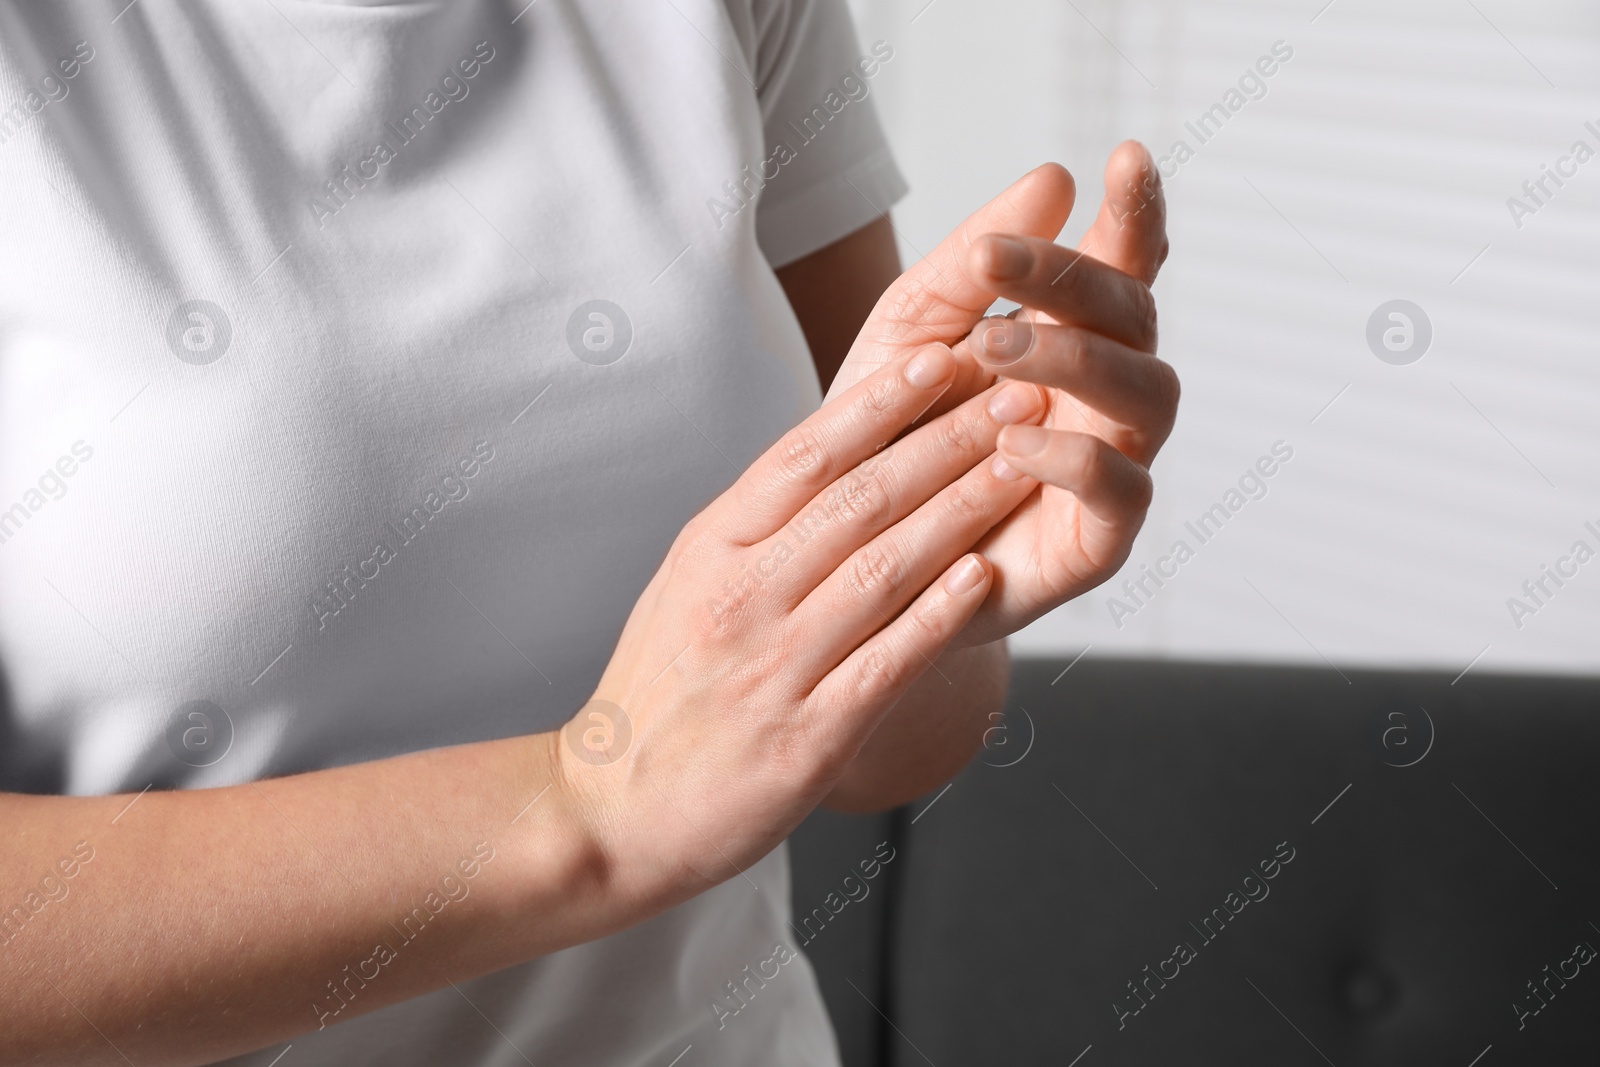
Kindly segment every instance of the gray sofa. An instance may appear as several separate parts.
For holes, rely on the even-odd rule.
[[[1334,1064],[1338,1067],[1600,1064],[1600,887],[1600,680],[1540,677],[1344,671],[1106,660],[1078,662],[1018,661],[1006,712],[978,760],[942,791],[881,817],[816,814],[792,836],[795,918],[833,1014],[846,1065]],[[858,865],[881,854],[883,841],[894,856],[867,882]]]

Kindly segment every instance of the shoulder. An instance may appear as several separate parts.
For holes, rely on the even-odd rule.
[[[832,36],[839,28],[852,26],[850,11],[845,0],[716,0],[725,12],[758,93],[767,91],[776,77],[780,79],[792,64],[805,61],[807,50],[803,46],[808,39]]]

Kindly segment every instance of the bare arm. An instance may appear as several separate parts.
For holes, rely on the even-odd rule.
[[[967,548],[1007,504],[1006,487],[947,444],[958,427],[973,451],[990,452],[1000,427],[977,400],[901,437],[956,373],[950,350],[936,345],[887,365],[797,426],[686,526],[635,606],[591,703],[559,732],[469,745],[226,788],[93,798],[0,794],[0,1063],[190,1065],[261,1048],[395,1002],[624,929],[739,873],[774,848],[832,789],[883,717],[985,602],[992,570]],[[909,581],[860,595],[861,562],[891,554],[906,563]],[[893,485],[884,507],[857,506]],[[605,715],[629,730],[600,729]]]
[[[451,748],[230,788],[119,797],[0,797],[0,1063],[194,1065],[258,1048],[477,975],[623,929],[726,879],[768,853],[820,801],[851,809],[891,806],[936,786],[975,751],[1004,686],[1003,651],[994,641],[1096,581],[1122,558],[1148,500],[1148,477],[1119,451],[1153,455],[1170,426],[1176,394],[1154,352],[1146,286],[1166,249],[1159,211],[1112,213],[1096,233],[1129,274],[1085,260],[1070,291],[1050,288],[1068,252],[1040,242],[1016,263],[970,233],[1059,230],[1064,170],[1041,167],[979,213],[879,299],[872,344],[831,401],[776,444],[685,529],[636,605],[595,695],[632,718],[631,747],[593,752],[581,725],[556,733]],[[1040,345],[996,387],[936,334],[967,330],[1002,288],[1052,307],[1056,323],[1078,315],[1126,339],[1085,375],[1072,371],[1069,330],[1040,329]],[[1090,463],[1070,451],[1014,454],[1004,442],[1048,413],[994,402],[1075,376],[1127,419]],[[1090,554],[1068,538],[1066,560],[1085,559],[1085,574],[1040,582],[1016,561],[1038,548],[1061,557],[1060,533],[1082,528],[1019,506],[1043,484],[1103,526]],[[831,368],[853,320],[817,318],[829,305],[827,260],[786,268],[786,284],[815,272],[791,294]],[[883,288],[881,271],[835,307],[857,309]],[[1142,151],[1120,153],[1110,170],[1152,166]],[[964,398],[918,425],[933,401],[952,391]],[[980,463],[1000,445],[1010,468]],[[1023,207],[1045,221],[1017,224]]]
[[[826,393],[877,301],[901,273],[901,265],[890,218],[884,215],[847,236],[775,271],[795,312],[812,353],[823,392]]]
[[[606,934],[638,920],[651,905],[608,887],[607,870],[555,779],[554,733],[443,749],[236,787],[98,797],[0,796],[7,843],[0,855],[0,1020],[0,1061],[9,1064],[198,1064],[255,1049],[474,976]]]

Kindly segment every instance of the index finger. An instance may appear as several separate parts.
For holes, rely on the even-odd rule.
[[[774,534],[827,486],[868,459],[917,421],[943,394],[955,376],[955,358],[948,345],[934,343],[919,348],[881,368],[805,419],[764,452],[714,505],[718,525],[736,544],[753,545]]]
[[[1069,250],[1046,240],[990,234],[972,246],[972,269],[1001,295],[1034,312],[1042,312],[1056,323],[1081,327],[1148,353],[1156,350],[1156,307],[1148,285],[1086,253]]]

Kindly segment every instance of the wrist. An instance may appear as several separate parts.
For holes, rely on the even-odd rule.
[[[536,933],[541,942],[523,955],[541,955],[612,934],[645,917],[637,913],[636,901],[624,891],[627,880],[606,832],[602,815],[583,790],[576,789],[562,758],[562,733],[549,731],[515,739],[518,750],[508,809],[511,821],[504,835],[516,874],[514,899],[506,903],[514,928]]]
[[[552,805],[547,815],[573,859],[568,869],[572,892],[587,894],[595,903],[597,930],[584,940],[614,933],[681,902],[707,887],[691,877],[685,865],[647,844],[664,845],[668,835],[650,832],[649,823],[660,816],[659,805],[641,805],[634,799],[639,792],[630,753],[631,739],[614,719],[608,724],[604,717],[621,710],[612,705],[591,701],[559,730],[538,735],[540,769],[550,787],[538,806]],[[610,752],[596,741],[615,743]]]

